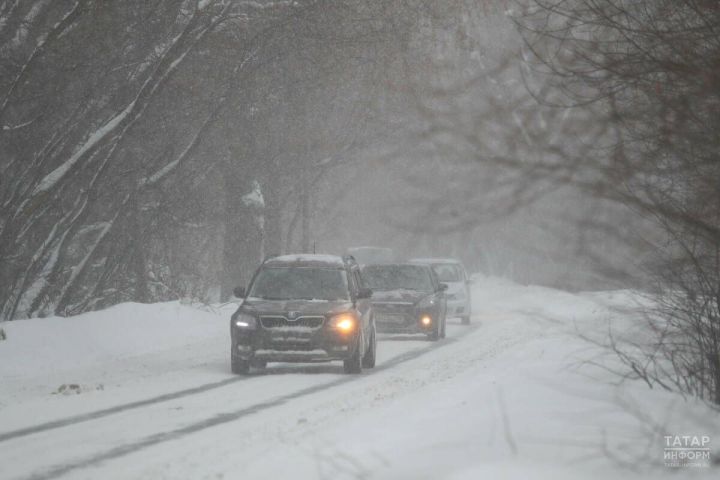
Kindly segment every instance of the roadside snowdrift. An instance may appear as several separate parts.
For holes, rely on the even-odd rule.
[[[125,303],[103,310],[66,318],[53,317],[11,321],[3,324],[8,338],[0,347],[0,374],[3,378],[33,376],[39,373],[53,372],[57,373],[81,367],[87,367],[126,357],[136,357],[168,349],[192,345],[200,340],[214,336],[228,328],[225,322],[220,322],[217,315],[174,302],[155,304]]]

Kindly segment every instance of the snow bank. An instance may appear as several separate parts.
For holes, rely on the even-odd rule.
[[[125,357],[141,356],[168,349],[192,345],[203,339],[226,333],[229,325],[226,316],[210,313],[175,302],[155,304],[124,303],[104,310],[65,318],[57,317],[39,318],[7,322],[3,325],[8,338],[0,344],[0,377],[5,378],[34,376],[103,364]]]

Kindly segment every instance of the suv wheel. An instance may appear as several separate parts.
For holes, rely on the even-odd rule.
[[[254,368],[261,369],[265,369],[267,365],[267,361],[265,360],[254,359],[250,362],[250,366]]]
[[[376,361],[376,335],[375,328],[373,325],[370,342],[368,349],[363,357],[362,362],[362,367],[367,368],[374,368]]]
[[[470,316],[468,315],[466,315],[461,317],[461,323],[464,325],[469,325],[470,323]]]
[[[249,373],[250,364],[249,361],[236,358],[231,358],[231,367],[232,373],[236,374],[240,374],[244,375]]]
[[[434,328],[432,332],[428,333],[428,337],[430,341],[436,341],[440,338],[441,332],[441,326],[440,322],[436,322]]]
[[[358,335],[357,344],[351,357],[344,360],[343,365],[345,373],[354,374],[358,374],[362,372],[362,355],[361,357],[362,345],[363,339],[361,335]]]

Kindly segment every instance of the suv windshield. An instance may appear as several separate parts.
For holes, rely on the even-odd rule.
[[[432,266],[432,267],[438,277],[440,282],[460,282],[462,279],[462,275],[459,266],[454,264],[436,264]]]
[[[336,268],[294,267],[267,267],[260,271],[254,281],[248,294],[249,297],[253,297],[271,300],[288,300],[295,299],[318,300],[348,300],[348,287],[346,275],[344,270]]]
[[[403,289],[423,291],[433,291],[433,286],[430,276],[426,267],[414,265],[374,265],[363,268],[363,277],[367,285],[374,290],[388,290]]]

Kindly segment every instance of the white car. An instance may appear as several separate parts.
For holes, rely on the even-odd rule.
[[[469,324],[471,317],[471,305],[470,290],[469,286],[471,282],[464,267],[461,262],[455,259],[447,258],[416,258],[410,260],[410,263],[425,264],[430,265],[438,277],[440,282],[447,284],[448,288],[446,292],[447,308],[446,318],[457,317],[461,318],[463,324]]]

